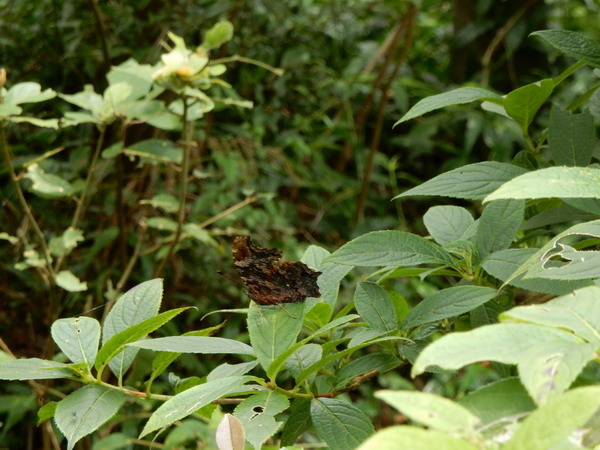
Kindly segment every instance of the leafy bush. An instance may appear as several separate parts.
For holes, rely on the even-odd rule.
[[[51,358],[7,359],[0,364],[0,380],[70,379],[84,387],[50,393],[65,398],[45,404],[39,411],[40,423],[52,418],[71,449],[83,436],[122,420],[139,424],[125,414],[132,409],[147,410],[137,441],[167,429],[167,447],[195,440],[225,448],[243,448],[245,440],[258,449],[278,432],[281,445],[323,440],[332,449],[369,448],[547,448],[561,445],[588,449],[598,445],[597,415],[600,405],[597,356],[600,342],[600,324],[597,312],[600,290],[596,283],[600,224],[598,207],[600,171],[592,163],[597,145],[594,122],[600,119],[598,82],[564,108],[556,104],[549,109],[546,130],[533,128],[539,111],[570,75],[587,66],[600,67],[600,44],[578,33],[548,29],[533,34],[577,61],[555,79],[547,78],[501,95],[485,88],[465,87],[421,100],[400,119],[399,123],[443,107],[480,101],[485,111],[502,116],[520,130],[524,149],[509,163],[491,161],[471,164],[446,172],[395,197],[438,196],[476,202],[478,219],[465,206],[432,206],[422,218],[431,238],[389,229],[362,234],[333,252],[311,245],[301,260],[321,273],[318,281],[321,297],[282,306],[258,306],[228,311],[247,315],[248,340],[213,336],[228,329],[224,324],[174,336],[146,338],[189,308],[170,309],[159,314],[163,293],[162,279],[154,278],[108,300],[111,307],[102,322],[86,316],[54,320],[51,335],[62,352]],[[204,56],[232,36],[226,21],[212,28],[201,47],[192,53],[176,35],[170,36],[175,45],[163,57],[163,64],[153,69],[130,61],[109,74],[109,86],[102,96],[90,90],[61,97],[86,111],[65,113],[64,124],[94,123],[100,135],[85,182],[48,173],[40,166],[50,158],[24,162],[33,194],[52,198],[81,193],[72,226],[48,243],[23,195],[4,135],[2,150],[17,197],[33,229],[40,254],[30,245],[17,270],[36,268],[46,282],[73,291],[86,288],[73,273],[61,267],[84,234],[77,228],[94,185],[98,161],[123,155],[181,163],[178,198],[153,198],[149,204],[178,214],[175,220],[164,217],[143,217],[148,228],[168,230],[169,238],[159,246],[159,272],[185,239],[211,240],[199,227],[185,221],[192,121],[213,108],[216,102],[248,106],[233,94],[225,98],[205,94],[226,68]],[[374,396],[401,412],[413,424],[392,426],[376,432],[369,416],[371,399],[352,395],[376,376],[383,383],[408,385],[391,370],[408,370],[426,389],[385,389]],[[104,145],[107,124],[117,120],[142,120],[158,128],[182,132],[183,151],[168,141]],[[22,83],[2,92],[2,134],[6,125],[25,122],[40,126],[56,127],[59,121],[22,116],[21,104],[46,100],[56,95],[34,83]],[[241,362],[220,362],[188,378],[165,374],[173,361],[188,354],[237,355]],[[465,376],[478,370],[481,387],[453,401],[427,391],[460,368]],[[114,448],[132,443],[139,431],[123,424],[123,430],[99,441]],[[339,297],[340,284],[354,268],[361,278],[349,303]],[[422,300],[412,306],[403,283],[424,294]],[[167,104],[156,97],[168,89],[176,96]],[[12,243],[23,237],[4,235]]]

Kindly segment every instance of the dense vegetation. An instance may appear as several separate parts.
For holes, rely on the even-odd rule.
[[[600,121],[600,34],[597,4],[564,1],[442,2],[305,0],[301,1],[68,1],[14,2],[0,0],[3,54],[0,82],[1,269],[0,384],[0,448],[217,448],[308,446],[326,445],[331,448],[596,448],[600,443],[598,420],[600,400],[598,353],[600,338],[598,251],[600,203],[597,126]],[[281,248],[286,260],[301,260],[319,273],[320,297],[281,306],[250,305],[232,267],[231,242],[238,235],[250,235],[260,246]]]

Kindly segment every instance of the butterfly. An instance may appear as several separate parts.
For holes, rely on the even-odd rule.
[[[282,252],[275,248],[263,248],[256,245],[250,237],[242,236],[234,238],[233,245],[233,255],[234,265],[247,289],[247,295],[256,303],[262,305],[278,305],[282,303],[295,303],[304,301],[308,297],[320,297],[317,280],[321,272],[312,270],[302,262],[278,262],[282,257]]]

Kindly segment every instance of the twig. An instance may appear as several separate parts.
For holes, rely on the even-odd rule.
[[[100,41],[102,49],[103,59],[103,69],[105,73],[107,72],[110,67],[110,62],[111,60],[109,48],[106,37],[107,31],[105,23],[101,12],[98,4],[98,0],[88,0],[94,14],[96,27],[97,31]]]
[[[491,60],[494,52],[498,46],[505,38],[508,33],[516,24],[529,8],[535,4],[538,0],[530,0],[523,4],[497,32],[492,40],[486,49],[482,58],[482,86],[487,86],[489,82]]]
[[[52,258],[43,233],[40,228],[25,198],[12,164],[11,157],[6,138],[5,129],[3,124],[0,124],[0,146],[2,154],[5,160],[11,183],[16,194],[22,210],[32,226],[37,239],[39,242],[51,280],[54,282],[55,276],[55,272],[52,266]]]
[[[186,216],[186,205],[189,165],[191,146],[192,126],[192,122],[188,120],[188,110],[189,106],[187,97],[183,96],[183,112],[182,116],[183,126],[183,137],[184,143],[182,167],[181,169],[179,185],[179,207],[177,225],[175,235],[169,247],[167,254],[161,261],[154,274],[155,277],[159,277],[162,273],[166,264],[171,258],[177,245],[180,241]]]

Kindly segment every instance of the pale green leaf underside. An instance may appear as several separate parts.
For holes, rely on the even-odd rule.
[[[453,434],[470,434],[475,432],[476,426],[480,423],[479,419],[464,407],[457,403],[443,397],[429,393],[417,391],[402,391],[382,390],[375,393],[375,397],[379,398],[395,408],[412,420],[420,424],[436,430]]]
[[[175,336],[152,339],[146,339],[128,344],[130,346],[157,351],[184,353],[213,354],[235,354],[254,355],[254,350],[248,345],[238,341],[217,337],[195,336]]]
[[[475,362],[484,361],[494,361],[507,364],[517,364],[526,350],[541,342],[552,341],[581,342],[577,337],[570,333],[556,329],[542,326],[527,324],[506,324],[502,323],[485,326],[466,332],[448,334],[435,341],[423,350],[417,359],[411,372],[413,376],[423,373],[428,367],[436,365],[449,370],[454,370]]]
[[[94,431],[116,414],[126,399],[126,395],[118,390],[96,385],[87,385],[69,395],[58,403],[55,414],[55,422],[68,441],[68,450],[72,449],[78,440]]]
[[[568,30],[553,29],[551,30],[542,30],[531,33],[531,36],[535,36],[539,37],[560,51],[576,59],[585,61],[595,66],[600,67],[600,44],[596,41],[580,33]]]
[[[549,167],[524,174],[508,181],[484,199],[484,203],[500,199],[531,199],[554,198],[600,198],[600,169],[575,167]]]
[[[238,389],[253,378],[249,376],[235,376],[211,381],[188,389],[166,401],[151,416],[140,434],[140,438],[151,432],[167,426],[193,413],[199,409],[213,401]]]
[[[98,321],[92,318],[86,317],[80,317],[76,318],[60,319],[54,322],[51,328],[51,334],[53,339],[65,355],[74,363],[79,363],[83,362],[87,363],[89,367],[93,366],[98,351],[98,347],[100,339],[100,325]]]
[[[450,450],[477,450],[478,447],[464,440],[461,440],[450,435],[432,430],[427,430],[413,426],[404,425],[402,426],[394,426],[386,428],[378,432],[357,448],[357,450],[373,450],[396,449],[427,450],[437,449]]]
[[[67,364],[35,358],[19,359],[0,363],[0,380],[21,380],[50,379],[65,378],[73,376],[73,372],[67,368]]]
[[[589,386],[574,389],[567,392],[561,396],[551,400],[541,408],[530,414],[517,429],[509,442],[504,446],[502,450],[547,450],[557,444],[575,430],[583,426],[600,407],[600,386]]]

